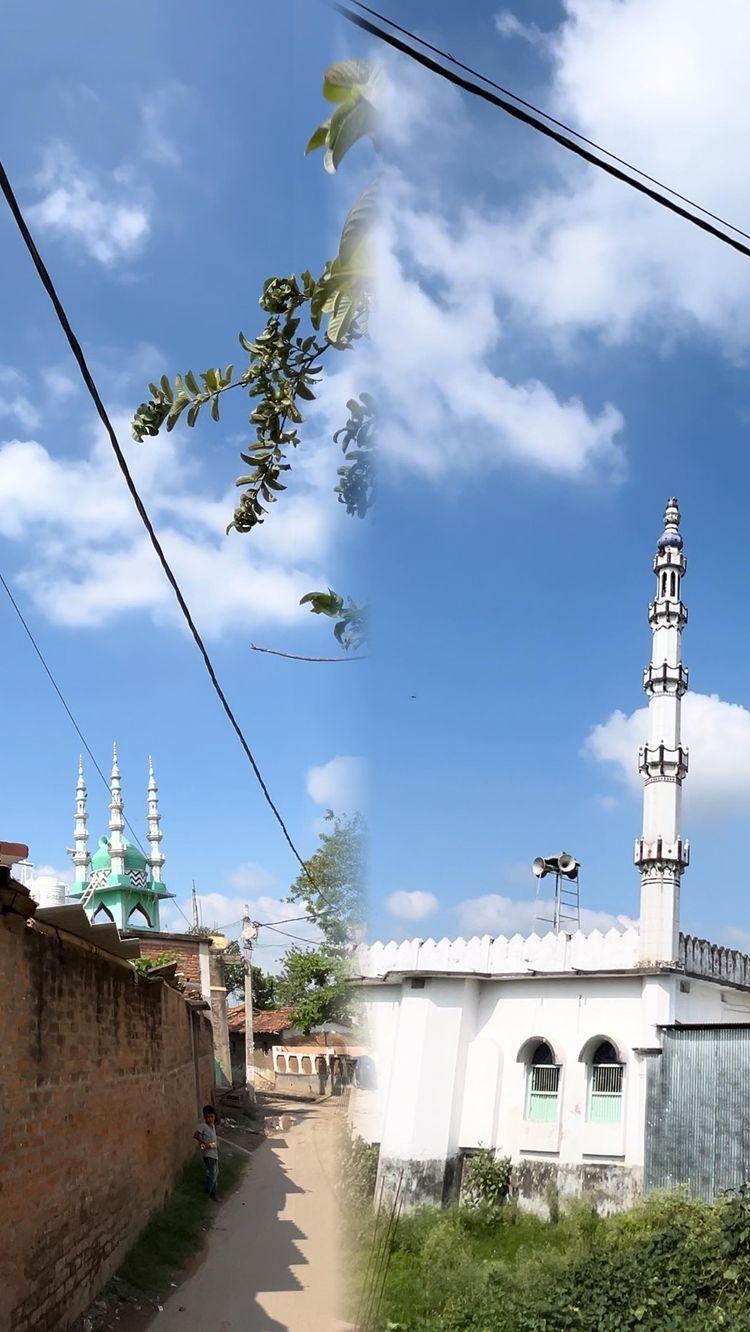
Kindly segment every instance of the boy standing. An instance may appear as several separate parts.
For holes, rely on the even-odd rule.
[[[207,1193],[214,1201],[218,1201],[218,1150],[216,1130],[215,1125],[217,1116],[215,1108],[211,1105],[205,1105],[203,1109],[203,1117],[197,1127],[194,1137],[200,1145],[203,1157],[205,1174],[205,1189]]]

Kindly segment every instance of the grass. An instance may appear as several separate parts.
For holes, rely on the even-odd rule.
[[[216,1214],[216,1205],[206,1195],[203,1188],[204,1169],[202,1159],[196,1155],[187,1162],[164,1206],[152,1215],[125,1259],[117,1275],[129,1285],[146,1294],[155,1294],[164,1290],[171,1277],[185,1267],[202,1245],[207,1226],[211,1224]],[[221,1156],[219,1182],[221,1196],[225,1198],[238,1186],[247,1161],[239,1155],[226,1151]]]
[[[554,1224],[520,1211],[512,1202],[493,1214],[464,1208],[425,1210],[402,1217],[397,1225],[377,1318],[364,1322],[371,1332],[567,1332],[750,1332],[750,1188],[711,1204],[691,1200],[685,1195],[654,1195],[628,1213],[601,1219],[587,1204],[573,1204]],[[357,1311],[362,1283],[372,1271],[372,1220],[361,1226],[348,1262],[349,1309]]]

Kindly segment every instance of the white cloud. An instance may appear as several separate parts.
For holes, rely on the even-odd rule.
[[[721,820],[746,815],[750,796],[750,712],[744,706],[727,702],[714,695],[706,695],[688,691],[682,702],[682,722],[683,744],[689,748],[689,769],[684,788],[685,817]],[[644,706],[629,715],[617,710],[603,723],[594,727],[586,740],[585,750],[596,759],[613,765],[618,777],[634,792],[642,792],[642,781],[637,769],[638,748],[646,743],[648,728],[648,710]]]
[[[187,93],[185,86],[176,82],[170,82],[144,95],[141,104],[141,118],[143,134],[142,157],[160,166],[178,167],[181,162],[181,155],[177,146],[166,127],[168,121],[184,111]]]
[[[101,179],[80,163],[69,145],[56,141],[47,146],[42,167],[34,182],[40,198],[26,208],[30,225],[40,233],[59,237],[82,249],[105,267],[112,267],[120,261],[134,257],[144,245],[150,231],[150,215],[145,200],[132,198],[137,189],[129,170],[122,168]]]
[[[50,398],[56,402],[65,402],[78,391],[79,385],[73,377],[60,367],[52,366],[43,371],[42,375],[44,386]]]
[[[238,890],[250,893],[259,893],[268,890],[276,884],[275,877],[261,865],[255,862],[244,862],[235,868],[228,876],[230,884]]]
[[[458,915],[461,934],[465,937],[485,934],[511,936],[517,933],[524,935],[534,932],[541,934],[552,928],[549,922],[553,913],[553,901],[528,899],[515,899],[495,893],[480,896],[458,903],[455,909]],[[590,932],[596,929],[604,931],[614,928],[622,930],[635,926],[637,922],[626,916],[594,911],[585,908],[581,909],[581,927],[584,932]]]
[[[396,891],[389,896],[386,903],[388,911],[397,918],[408,920],[420,920],[435,912],[439,905],[438,900],[432,893],[421,891]]]
[[[624,455],[618,438],[623,426],[622,414],[608,402],[593,412],[577,398],[562,399],[537,378],[514,383],[496,372],[491,361],[501,348],[503,329],[493,286],[498,259],[494,246],[472,240],[470,263],[463,257],[465,248],[460,237],[454,237],[450,223],[437,212],[417,211],[403,182],[391,176],[391,209],[380,230],[378,312],[374,330],[376,368],[389,424],[381,439],[381,456],[392,468],[410,468],[438,480],[448,472],[469,475],[479,469],[516,464],[548,475],[576,480],[620,476]]]
[[[552,147],[548,161],[562,183],[528,193],[519,208],[481,217],[467,215],[455,239],[455,259],[459,274],[491,252],[496,260],[492,287],[514,303],[518,316],[557,334],[589,329],[611,343],[651,329],[659,335],[705,330],[734,352],[750,344],[750,272],[746,259],[619,183]],[[550,86],[539,97],[546,108],[590,137],[739,226],[750,210],[750,184],[736,163],[744,158],[750,127],[745,54],[750,36],[750,11],[742,0],[725,0],[718,23],[714,11],[699,0],[566,0],[564,21],[544,45],[554,62]]]
[[[179,622],[178,610],[115,463],[109,445],[97,427],[87,453],[74,458],[54,458],[38,440],[12,440],[0,446],[0,536],[19,543],[20,563],[17,579],[50,621],[69,627],[102,627],[126,611],[145,610],[158,622]],[[234,492],[212,494],[185,439],[173,433],[129,450],[128,462],[201,630],[213,638],[238,627],[248,632],[258,624],[304,622],[305,612],[298,604],[303,593],[327,580],[321,562],[329,556],[334,515],[327,484],[323,495],[303,478],[263,529],[263,541],[224,531],[234,504]],[[115,415],[113,424],[122,440],[129,435],[129,419]]]
[[[352,813],[362,809],[365,800],[366,770],[365,760],[361,757],[338,755],[324,764],[311,767],[307,774],[306,783],[308,793],[315,803],[325,808],[329,808],[338,813]]]
[[[537,24],[522,22],[512,11],[504,10],[496,14],[495,23],[498,32],[502,37],[519,38],[534,46],[543,48],[550,43],[551,34],[540,29]]]

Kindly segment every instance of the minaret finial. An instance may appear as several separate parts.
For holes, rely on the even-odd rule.
[[[109,834],[111,873],[111,879],[122,879],[125,874],[125,868],[124,819],[120,772],[117,753],[117,744],[113,742],[113,762],[110,783],[110,805]]]
[[[162,871],[165,859],[160,846],[162,838],[158,800],[158,790],[156,782],[152,758],[150,755],[148,761],[149,771],[147,797],[148,840],[150,849],[149,861],[153,883],[158,884],[163,884]]]
[[[681,700],[688,688],[688,674],[681,661],[681,637],[688,613],[681,599],[681,582],[687,567],[679,525],[681,517],[676,497],[669,498],[664,516],[664,531],[659,539],[653,565],[657,580],[656,597],[649,607],[649,621],[653,630],[651,662],[644,672],[643,683],[649,702],[649,739],[639,754],[639,770],[644,777],[643,833],[636,843],[635,862],[641,873],[640,959],[649,963],[679,961],[679,907],[681,875],[689,862],[689,844],[681,836],[681,806],[682,784],[688,769],[688,754],[681,742]]]
[[[76,790],[74,829],[74,848],[72,855],[74,870],[73,894],[77,894],[85,891],[89,862],[88,843],[87,791],[85,781],[82,755],[79,754]]]

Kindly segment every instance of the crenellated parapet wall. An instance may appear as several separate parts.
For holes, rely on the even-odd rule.
[[[494,937],[487,935],[465,939],[413,939],[404,941],[375,942],[356,951],[353,958],[353,973],[359,979],[382,979],[389,975],[424,973],[447,975],[507,976],[620,971],[637,968],[639,956],[639,933],[634,927],[621,932],[613,928],[606,932],[553,933]]]
[[[711,943],[706,940],[687,935],[680,934],[679,943],[679,961],[686,973],[750,989],[750,956],[739,951]]]

